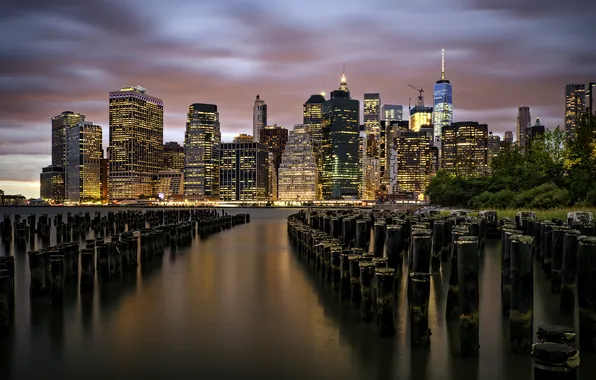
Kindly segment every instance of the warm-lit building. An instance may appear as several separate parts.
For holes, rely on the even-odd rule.
[[[272,160],[270,163],[272,171],[269,173],[271,181],[275,181],[275,183],[271,183],[270,190],[271,191],[270,198],[275,201],[276,195],[278,172],[279,166],[281,162],[282,155],[285,149],[288,138],[288,129],[276,125],[268,126],[261,130],[260,142],[266,146],[271,155]]]
[[[253,138],[254,142],[260,142],[260,135],[261,131],[267,124],[267,106],[265,102],[261,98],[260,100],[260,95],[256,95],[255,102],[253,108]]]
[[[154,188],[153,179],[154,174],[163,169],[163,101],[147,94],[144,88],[138,86],[123,88],[119,91],[109,92],[109,120],[110,126],[108,155],[110,160],[109,183],[109,196],[111,200],[137,199],[141,197],[150,197]]]
[[[480,124],[477,122],[470,121],[466,122],[457,122],[443,128],[442,135],[442,145],[441,168],[445,171],[464,178],[485,176],[488,172],[488,128],[486,124]]]
[[[80,122],[85,120],[85,114],[76,113],[71,111],[65,111],[60,114],[51,118],[52,128],[52,166],[59,166],[64,167],[66,164],[66,132],[69,126],[73,126]]]
[[[584,84],[567,84],[565,91],[565,129],[568,139],[573,139],[575,136],[575,132],[579,121],[586,108],[586,89]]]
[[[376,197],[376,193],[379,189],[380,179],[380,160],[377,158],[367,156],[363,158],[362,171],[362,182],[361,199],[370,200],[374,200]]]
[[[453,111],[452,86],[449,80],[445,79],[444,56],[444,49],[442,52],[442,66],[441,79],[435,83],[434,88],[433,118],[432,123],[434,126],[434,145],[440,149],[440,142],[442,127],[450,125],[453,121]]]
[[[386,122],[397,121],[403,121],[403,105],[398,105],[384,104],[381,108],[381,119]]]
[[[419,193],[424,193],[432,177],[437,172],[437,165],[438,149],[432,145],[433,141],[432,137],[433,133],[429,130],[423,130],[421,131],[406,131],[398,132],[398,136],[396,139],[396,184],[399,191],[405,191]]]
[[[318,175],[317,171],[315,154],[311,138],[306,125],[295,125],[294,130],[290,132],[289,138],[284,152],[282,156],[282,161],[278,173],[278,199],[282,201],[313,201],[318,199],[317,194]]]
[[[184,171],[185,159],[184,147],[177,142],[168,142],[164,144],[164,164],[163,168],[166,170],[175,170]]]
[[[390,162],[389,158],[390,154],[390,150],[395,148],[395,140],[398,136],[398,132],[407,131],[409,130],[409,121],[405,120],[394,120],[388,121],[381,121],[380,142],[380,157],[381,165],[380,170],[381,186],[387,188],[391,177],[389,172]]]
[[[518,146],[523,153],[525,151],[526,143],[526,136],[527,128],[531,126],[531,121],[530,108],[527,106],[520,106],[518,109],[518,113],[516,125],[517,140]]]
[[[82,121],[73,126],[69,126],[66,133],[67,141],[67,157],[65,170],[66,180],[66,199],[72,202],[101,201],[101,160],[103,156],[102,141],[102,128],[88,121]]]
[[[487,163],[489,171],[491,170],[492,164],[493,159],[497,157],[500,151],[501,147],[501,141],[500,136],[496,135],[495,136],[492,131],[488,133],[487,144]]]
[[[365,93],[364,96],[363,116],[365,132],[368,135],[372,134],[376,136],[377,140],[379,140],[380,125],[381,115],[381,101],[379,93]]]
[[[268,151],[266,146],[260,143],[254,142],[234,142],[230,143],[222,143],[220,147],[220,200],[225,201],[263,201],[268,200],[269,188],[268,190],[269,179],[268,172],[269,166]]]
[[[191,201],[202,200],[219,200],[219,146],[221,139],[219,116],[217,106],[212,104],[194,103],[189,106],[187,117],[184,150],[185,159],[184,174],[184,192],[186,199]]]
[[[176,197],[181,197],[184,193],[184,175],[182,171],[178,170],[164,170],[155,174],[155,193],[159,199],[166,201]]]
[[[426,107],[422,104],[418,104],[410,109],[410,130],[416,132],[420,131],[423,126],[428,126],[432,125],[433,111],[433,107]]]
[[[101,188],[101,200],[105,202],[107,202],[109,197],[108,190],[109,168],[109,159],[107,158],[102,158],[101,161],[101,170],[100,174]]]
[[[312,142],[320,145],[322,140],[322,123],[323,119],[322,110],[323,104],[326,100],[322,93],[310,96],[311,97],[303,104],[303,123],[307,128],[311,137]]]
[[[40,174],[40,198],[50,203],[62,203],[65,198],[65,176],[64,167],[60,166],[53,166],[51,165],[43,168]]]
[[[331,99],[323,103],[323,131],[322,154],[323,162],[322,181],[322,193],[323,199],[334,199],[351,198],[355,199],[358,197],[359,181],[358,151],[359,143],[359,101],[351,99],[345,75],[341,77],[340,89],[331,92]]]
[[[247,143],[254,142],[253,140],[253,136],[246,134],[243,133],[233,138],[233,142],[239,142],[237,143],[243,142]]]

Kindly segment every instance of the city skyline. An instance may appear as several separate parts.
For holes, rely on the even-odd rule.
[[[39,168],[50,165],[51,137],[50,118],[66,110],[84,114],[103,128],[104,148],[108,145],[108,93],[130,85],[140,85],[164,101],[164,141],[183,141],[187,106],[196,102],[218,104],[221,115],[222,141],[229,141],[240,132],[251,133],[253,99],[259,93],[269,105],[269,122],[288,127],[301,122],[303,102],[322,89],[335,89],[344,61],[353,99],[362,100],[364,92],[379,92],[385,103],[406,105],[418,95],[407,84],[423,87],[428,97],[440,71],[440,48],[445,47],[448,58],[448,76],[454,87],[454,121],[477,120],[497,134],[514,129],[517,107],[526,103],[548,128],[564,125],[564,85],[571,83],[586,83],[593,78],[594,53],[584,48],[589,45],[589,16],[594,5],[586,1],[563,6],[554,1],[516,3],[485,0],[470,2],[452,1],[427,7],[429,26],[417,33],[408,33],[421,10],[417,4],[394,6],[382,1],[377,2],[386,12],[367,12],[365,5],[349,3],[339,9],[330,2],[318,2],[319,13],[308,20],[301,20],[302,15],[269,2],[188,5],[175,1],[166,7],[153,6],[139,7],[108,0],[87,4],[66,0],[51,3],[34,1],[8,5],[0,17],[6,26],[2,47],[0,92],[7,101],[0,106],[0,187],[8,193],[36,196],[39,191]],[[219,26],[214,32],[211,24],[197,25],[190,16],[199,11]],[[439,20],[447,17],[454,21],[454,27],[445,29]],[[395,51],[386,48],[388,43],[396,47]],[[71,57],[65,65],[64,55]],[[350,33],[364,38],[351,38]],[[26,22],[34,18],[40,22]]]

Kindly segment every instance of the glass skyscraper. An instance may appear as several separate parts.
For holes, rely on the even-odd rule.
[[[101,160],[103,155],[102,146],[102,131],[101,127],[88,121],[81,121],[75,125],[69,126],[66,133],[67,149],[67,153],[65,173],[66,181],[66,199],[72,202],[93,201],[99,201],[101,198]]]
[[[442,70],[441,79],[435,83],[433,90],[434,94],[433,113],[432,123],[434,124],[434,145],[440,149],[441,149],[441,142],[442,128],[451,125],[453,120],[452,86],[450,81],[445,79],[444,60],[444,49],[442,52]]]
[[[289,136],[279,169],[279,178],[278,199],[285,201],[308,201],[317,200],[317,172],[315,156],[310,136],[308,132],[308,127],[304,125],[295,125]]]

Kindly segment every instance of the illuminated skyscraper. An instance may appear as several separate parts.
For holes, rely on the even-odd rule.
[[[184,175],[182,171],[178,170],[170,170],[161,171],[155,175],[155,184],[156,188],[155,192],[161,199],[166,201],[172,199],[176,197],[180,197],[184,195]]]
[[[477,122],[468,121],[470,122],[457,122],[443,128],[442,133],[442,145],[443,149],[441,159],[441,166],[443,170],[459,177],[468,178],[485,176],[488,171],[488,128],[486,124],[480,124]]]
[[[423,130],[421,131],[399,131],[396,140],[396,166],[397,186],[400,191],[408,191],[422,194],[430,183],[431,178],[437,172],[437,165],[438,149],[432,145],[432,132]]]
[[[178,142],[168,142],[164,144],[164,169],[169,170],[174,170],[183,171],[185,163],[184,147],[180,146]]]
[[[303,123],[307,128],[311,137],[312,141],[318,143],[320,146],[322,139],[322,123],[323,119],[322,112],[323,103],[326,101],[324,96],[321,94],[311,95],[310,97],[303,106]]]
[[[434,145],[440,149],[440,142],[442,127],[450,125],[453,121],[453,113],[452,86],[449,80],[445,80],[444,55],[444,48],[442,51],[441,80],[437,81],[434,86],[434,92],[433,117],[432,122],[434,125]]]
[[[40,173],[40,198],[50,203],[62,203],[65,198],[65,174],[63,166],[54,166],[50,165],[42,169],[42,173]]]
[[[365,130],[366,135],[373,134],[376,136],[377,140],[379,139],[380,121],[381,120],[380,105],[381,102],[379,93],[364,93],[364,110],[363,115]]]
[[[498,156],[501,148],[501,141],[500,136],[496,135],[495,136],[492,131],[490,131],[487,140],[487,164],[490,172],[492,163],[493,159]]]
[[[315,156],[312,141],[306,125],[295,125],[294,130],[290,132],[289,138],[284,151],[278,173],[278,199],[282,201],[310,201],[317,200],[317,172]]]
[[[568,84],[566,87],[565,97],[566,101],[565,110],[565,129],[568,139],[573,139],[575,136],[575,130],[582,114],[586,108],[586,92],[584,84]]]
[[[272,126],[267,126],[261,131],[260,142],[265,145],[270,153],[270,171],[269,169],[270,184],[269,188],[271,192],[270,197],[273,201],[277,199],[278,177],[278,170],[281,163],[282,155],[285,149],[288,138],[288,130],[276,124]]]
[[[109,120],[110,126],[108,155],[110,162],[108,192],[111,200],[134,199],[144,196],[153,196],[153,174],[163,169],[163,101],[147,94],[144,88],[138,86],[123,88],[119,91],[109,92]]]
[[[409,121],[395,120],[397,121],[386,121],[381,121],[381,144],[380,146],[381,150],[380,155],[381,159],[384,164],[380,169],[381,184],[385,189],[389,190],[389,184],[391,180],[390,167],[390,162],[389,158],[391,150],[395,148],[395,142],[399,132],[405,131],[409,131]]]
[[[253,140],[253,136],[246,134],[242,133],[233,138],[233,142],[248,142],[246,143],[254,142]]]
[[[528,106],[520,106],[518,109],[518,113],[516,125],[516,130],[518,147],[522,152],[525,151],[526,141],[526,130],[530,125],[531,121],[530,110]]]
[[[366,156],[363,158],[362,173],[362,182],[361,199],[372,200],[376,199],[376,192],[379,188],[380,178],[380,160],[377,158]]]
[[[423,90],[419,89],[420,93],[416,100],[415,106],[410,109],[410,130],[416,132],[420,131],[423,126],[431,126],[433,117],[433,107],[425,107],[424,104]]]
[[[403,118],[403,105],[398,105],[384,104],[381,108],[381,116],[382,120],[387,122],[394,121],[401,121]]]
[[[260,132],[267,124],[267,106],[265,102],[260,99],[260,95],[257,95],[253,108],[253,138],[254,142],[260,142]]]
[[[331,99],[325,102],[323,106],[323,131],[322,154],[323,161],[322,184],[322,195],[324,199],[357,198],[359,185],[358,179],[359,175],[358,159],[359,117],[359,101],[351,99],[345,74],[341,77],[340,88],[331,93]]]
[[[254,142],[234,142],[230,143],[222,143],[220,150],[220,200],[227,201],[267,201],[269,192],[268,185],[269,179],[268,172],[269,166],[268,151],[266,146],[260,143]]]
[[[67,143],[67,158],[65,171],[66,175],[66,198],[72,202],[95,201],[100,201],[102,193],[101,188],[101,161],[103,156],[102,141],[102,131],[101,127],[88,121],[82,121],[73,126],[69,126],[66,133]]]
[[[66,164],[66,132],[69,126],[75,126],[78,122],[86,120],[84,114],[75,113],[71,111],[64,111],[59,115],[52,117],[51,121],[52,125],[52,166],[59,166],[64,167]]]
[[[189,106],[186,125],[185,142],[184,188],[186,199],[191,200],[219,200],[219,145],[221,141],[219,114],[217,110],[217,106],[212,104],[195,103]]]

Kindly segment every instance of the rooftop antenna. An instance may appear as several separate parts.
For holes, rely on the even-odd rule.
[[[443,47],[442,52],[442,59],[441,64],[442,70],[441,79],[444,80],[445,80],[445,69],[444,62],[445,54],[445,50]]]

